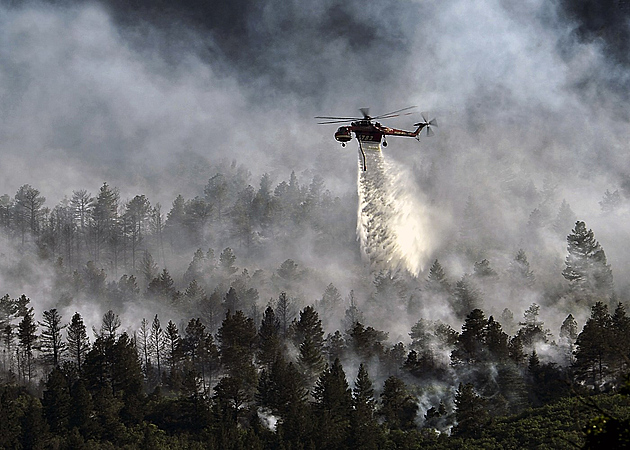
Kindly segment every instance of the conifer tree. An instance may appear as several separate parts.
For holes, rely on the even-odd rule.
[[[260,328],[258,332],[258,344],[257,359],[260,364],[268,370],[280,355],[282,350],[280,338],[280,323],[272,307],[268,306],[265,310]]]
[[[457,423],[453,430],[453,435],[466,438],[466,437],[475,438],[480,437],[482,429],[489,421],[489,415],[487,409],[486,400],[475,393],[473,385],[469,383],[464,385],[460,383],[458,390],[455,395],[455,414]]]
[[[462,318],[467,316],[472,310],[477,309],[481,306],[482,300],[479,290],[475,287],[470,278],[470,275],[464,275],[456,284],[454,292],[454,303],[453,308],[458,317]]]
[[[315,402],[314,407],[318,424],[316,431],[316,438],[323,448],[343,448],[347,446],[349,436],[350,418],[352,410],[352,394],[347,382],[344,370],[339,360],[337,358],[330,367],[323,371],[313,389],[312,394]]]
[[[42,405],[47,422],[51,429],[54,433],[64,435],[68,430],[72,405],[72,401],[68,384],[68,381],[60,368],[55,366],[50,373],[46,381],[46,389],[43,394]]]
[[[569,314],[562,323],[559,334],[561,346],[566,349],[566,359],[568,363],[573,363],[574,346],[578,336],[578,326],[576,321],[572,314]]]
[[[160,321],[157,314],[156,314],[152,322],[150,334],[149,345],[150,355],[155,358],[156,365],[158,376],[158,380],[161,376],[162,372],[162,363],[165,351],[167,347],[167,339],[164,331],[161,326]]]
[[[350,423],[350,429],[349,448],[371,449],[375,450],[379,448],[380,440],[380,430],[375,416],[376,412],[376,403],[372,381],[364,364],[360,364],[357,376],[353,390],[353,406]]]
[[[534,273],[530,270],[530,266],[525,252],[523,249],[519,249],[514,259],[509,266],[508,271],[512,285],[517,288],[529,288],[533,287],[535,280]]]
[[[630,354],[630,317],[627,315],[624,303],[618,303],[612,316],[610,325],[611,343],[611,363],[613,372],[617,374],[621,377],[626,373],[629,365],[628,358]]]
[[[62,335],[62,330],[67,326],[61,324],[62,318],[56,308],[54,308],[43,312],[43,322],[38,323],[42,329],[40,337],[40,350],[45,362],[55,367],[60,364],[60,360],[66,349],[66,344],[63,340]]]
[[[179,331],[176,325],[171,321],[167,325],[166,332],[166,336],[167,358],[169,366],[170,372],[171,377],[173,377],[179,362],[180,356],[180,346],[181,342],[180,340]]]
[[[487,351],[484,344],[485,336],[485,332],[488,322],[482,310],[478,309],[474,309],[468,315],[462,327],[462,331],[455,346],[455,348],[451,354],[451,359],[454,364],[468,364],[483,361]]]
[[[406,385],[401,379],[391,375],[385,382],[381,396],[381,406],[379,413],[383,418],[387,426],[393,430],[409,430],[415,428],[415,419],[419,407],[414,398],[410,395]]]
[[[592,230],[587,230],[585,223],[581,221],[577,221],[573,230],[567,237],[568,247],[568,254],[565,261],[566,266],[562,273],[565,279],[569,281],[572,290],[580,299],[590,301],[591,299],[607,301],[613,293],[613,278],[611,269],[607,262],[605,253],[600,244],[596,241]]]
[[[71,359],[76,365],[78,370],[81,371],[86,356],[90,349],[88,335],[82,317],[77,311],[73,316],[70,323],[67,328],[67,346],[69,355]]]
[[[608,311],[608,306],[598,301],[591,309],[591,315],[584,326],[576,341],[575,362],[574,366],[576,377],[579,381],[584,381],[596,388],[600,387],[609,373],[610,367],[611,331],[611,317]]]

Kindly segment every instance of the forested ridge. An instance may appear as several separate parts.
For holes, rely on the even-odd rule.
[[[564,200],[545,226],[556,235],[567,227],[564,261],[537,265],[558,269],[553,273],[535,273],[523,248],[494,264],[472,200],[467,201],[460,237],[418,279],[398,270],[372,272],[362,264],[355,237],[356,198],[334,196],[317,175],[303,182],[293,172],[287,181],[276,182],[266,173],[254,189],[249,172],[240,165],[220,165],[197,198],[176,197],[167,212],[142,194],[122,201],[117,188],[104,183],[96,195],[80,189],[50,209],[41,191],[26,183],[12,196],[0,197],[0,226],[5,248],[19,249],[2,267],[3,279],[47,286],[36,297],[28,292],[8,292],[0,298],[2,369],[0,445],[6,448],[258,448],[262,449],[409,448],[564,448],[600,444],[610,430],[627,430],[628,402],[624,386],[630,352],[630,323],[624,297],[614,289],[612,270],[592,230],[575,217]],[[459,253],[467,272],[454,280],[442,262]],[[545,320],[564,310],[559,329],[550,329]],[[528,235],[535,243],[545,227],[531,224]],[[534,209],[528,223],[542,223],[543,209]],[[328,259],[332,268],[320,267]]]

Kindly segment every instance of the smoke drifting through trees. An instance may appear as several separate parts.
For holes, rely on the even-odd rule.
[[[627,114],[624,109],[628,71],[610,55],[625,47],[614,39],[620,22],[604,33],[607,46],[592,38],[593,23],[576,33],[582,13],[567,17],[560,5],[534,1],[516,5],[492,0],[484,2],[386,2],[378,5],[315,3],[311,9],[279,2],[243,8],[246,19],[228,7],[205,25],[188,28],[187,18],[173,26],[160,21],[161,13],[141,2],[79,5],[71,2],[2,7],[0,81],[2,150],[1,206],[0,283],[11,299],[25,292],[33,301],[34,312],[24,308],[10,323],[20,326],[20,339],[5,326],[2,341],[13,356],[4,365],[25,380],[41,375],[31,331],[44,312],[56,308],[65,320],[80,310],[88,330],[99,325],[103,314],[111,308],[130,332],[162,310],[171,350],[192,317],[191,335],[215,336],[229,308],[233,319],[238,309],[258,326],[268,303],[281,319],[282,336],[289,337],[292,321],[309,304],[320,306],[328,356],[338,355],[349,381],[358,373],[359,353],[379,389],[392,373],[404,373],[409,385],[450,373],[451,354],[474,365],[436,389],[437,395],[413,394],[436,428],[448,427],[452,400],[441,394],[457,387],[462,419],[488,396],[508,403],[492,403],[493,414],[520,410],[526,399],[540,405],[560,391],[551,381],[563,377],[583,323],[578,378],[596,387],[622,373],[617,351],[586,337],[611,335],[624,321],[615,300],[626,301],[630,255],[621,243],[628,240]],[[366,271],[359,262],[356,240],[355,151],[338,152],[333,138],[312,124],[314,114],[349,112],[367,104],[389,111],[412,103],[436,112],[442,125],[438,138],[420,144],[399,141],[387,149],[386,162],[407,167],[408,174],[381,172],[395,185],[359,195],[383,195],[383,205],[420,187],[424,206],[431,205],[427,235],[433,238],[425,256],[412,252],[413,264],[398,255],[393,267],[406,266],[417,278],[402,271]],[[233,405],[251,401],[252,379],[221,384],[220,408],[241,418]],[[82,323],[73,320],[72,358],[84,365]],[[292,342],[289,363],[277,363],[273,376],[296,374],[299,349]],[[409,333],[422,318],[429,336],[409,350]],[[406,398],[404,386],[391,379],[386,399]],[[587,248],[568,249],[567,235],[595,250],[582,267]],[[393,428],[410,426],[404,416],[382,412]],[[197,399],[199,377],[187,377],[185,392]],[[227,153],[248,167],[213,164]],[[195,356],[195,368],[212,377],[215,369]],[[318,349],[305,345],[302,361],[317,361]],[[173,352],[162,367],[179,370],[180,356]],[[303,406],[304,388],[296,385],[291,397]],[[300,429],[305,422],[298,416],[283,429]],[[128,353],[130,343],[124,339],[115,352]],[[97,349],[110,357],[114,350],[100,342]],[[542,388],[524,394],[523,381]],[[341,371],[338,366],[327,381],[334,383]],[[464,339],[453,338],[465,323]],[[613,327],[609,316],[614,306],[617,318]],[[609,304],[590,309],[596,299]]]

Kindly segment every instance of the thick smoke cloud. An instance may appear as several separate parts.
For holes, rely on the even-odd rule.
[[[338,194],[356,190],[356,154],[352,144],[341,151],[332,138],[333,127],[315,126],[313,115],[355,115],[359,107],[370,106],[375,114],[414,104],[437,115],[440,127],[437,137],[420,141],[392,139],[386,151],[389,159],[410,169],[409,190],[421,188],[437,215],[433,231],[443,247],[432,248],[436,256],[461,233],[470,202],[480,211],[478,235],[492,238],[487,255],[494,264],[508,261],[520,246],[526,249],[537,274],[550,270],[549,257],[561,262],[567,246],[562,236],[541,231],[544,248],[533,247],[527,229],[533,210],[539,209],[549,223],[565,198],[580,220],[585,220],[605,248],[620,288],[630,261],[619,242],[625,237],[626,208],[604,216],[599,204],[606,189],[628,194],[627,114],[625,110],[626,62],[620,57],[626,45],[625,10],[599,9],[595,15],[566,3],[531,0],[517,4],[495,0],[479,2],[389,1],[369,5],[356,1],[202,3],[198,2],[112,2],[33,2],[0,9],[1,168],[0,192],[12,195],[24,182],[36,186],[49,200],[49,206],[80,187],[95,192],[104,180],[121,189],[122,199],[141,193],[168,206],[178,192],[191,198],[212,174],[204,171],[208,161],[233,160],[247,162],[254,175],[308,171],[324,175],[327,187]],[[469,262],[452,259],[445,264],[454,278],[470,271]],[[189,165],[198,167],[196,185],[179,168]],[[386,124],[409,129],[414,118],[403,118]]]

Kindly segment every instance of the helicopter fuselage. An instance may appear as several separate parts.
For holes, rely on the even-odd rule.
[[[386,127],[377,122],[372,122],[369,120],[363,120],[352,122],[350,126],[343,126],[338,128],[335,134],[335,139],[343,144],[349,142],[352,138],[352,133],[354,132],[356,139],[360,142],[379,143],[383,141],[383,136],[388,135],[400,136],[417,137],[424,126],[424,124],[421,125],[413,132]]]

